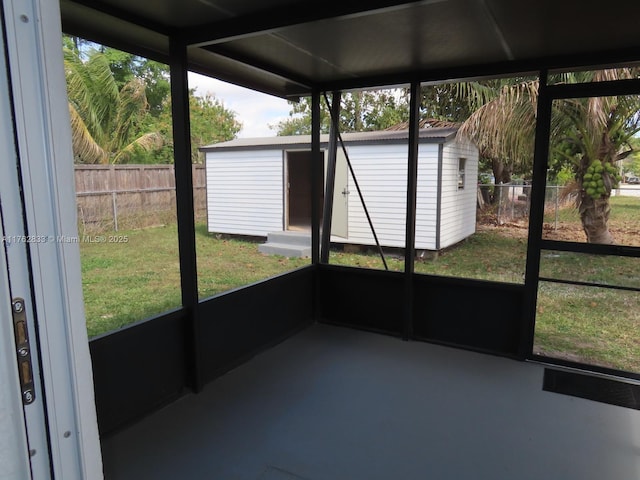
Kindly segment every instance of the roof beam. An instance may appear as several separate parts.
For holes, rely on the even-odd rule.
[[[142,16],[134,14],[128,11],[114,6],[106,2],[99,0],[66,0],[68,3],[80,5],[90,9],[118,19],[147,29],[163,35],[168,35],[171,33],[171,29],[164,25],[160,24]]]
[[[479,4],[480,3],[482,10],[493,29],[500,44],[508,60],[514,60],[514,56],[512,52],[511,48],[506,39],[493,13],[487,4],[485,0],[480,0]]]
[[[316,82],[316,87],[322,91],[340,90],[345,91],[364,89],[379,88],[391,85],[408,85],[412,78],[417,78],[424,83],[437,83],[457,81],[467,81],[478,78],[499,77],[514,75],[537,74],[541,69],[557,70],[612,68],[624,64],[638,64],[638,50],[633,48],[611,51],[595,52],[591,53],[534,58],[532,59],[497,62],[486,64],[479,64],[428,69],[413,69],[387,74],[340,79],[334,81]]]
[[[310,90],[314,82],[308,78],[300,76],[287,70],[277,68],[272,64],[263,62],[250,56],[240,54],[222,46],[210,46],[202,47],[202,49],[238,62],[260,71],[279,77],[306,88]]]
[[[304,2],[271,9],[252,14],[235,17],[202,25],[198,27],[191,27],[180,30],[180,38],[187,44],[193,46],[200,46],[226,42],[232,40],[273,32],[283,28],[322,20],[374,14],[421,4],[439,3],[446,0],[370,0],[366,2],[359,0],[329,0],[320,4],[312,4]]]

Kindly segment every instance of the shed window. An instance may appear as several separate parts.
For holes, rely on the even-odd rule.
[[[465,183],[465,170],[466,158],[459,158],[458,173],[458,189],[464,189]]]

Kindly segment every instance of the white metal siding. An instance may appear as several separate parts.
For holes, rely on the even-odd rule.
[[[212,232],[264,236],[273,231],[280,231],[284,225],[283,150],[262,150],[206,152],[207,182],[208,230]],[[379,241],[383,246],[404,248],[405,238],[407,167],[408,146],[404,144],[379,145],[358,145],[348,147],[349,157]],[[446,248],[475,233],[477,161],[479,156],[473,145],[450,142],[443,147],[442,196],[440,223],[440,248]],[[436,235],[438,223],[437,201],[438,189],[438,144],[421,144],[419,148],[416,222],[416,249],[436,250],[438,246]],[[332,236],[332,241],[368,245],[375,245],[375,240],[353,179],[349,173],[348,186],[348,239]],[[465,189],[458,190],[458,161],[460,157],[466,158]]]
[[[397,247],[404,247],[407,174],[407,145],[365,145],[348,147],[349,157],[380,244],[384,246]],[[349,233],[348,242],[358,244],[375,245],[375,240],[367,219],[365,211],[357,191],[353,178],[349,174],[349,195],[348,202],[349,222],[348,229]]]
[[[415,249],[421,249],[436,250],[437,203],[438,181],[438,156],[439,144],[420,144],[418,152],[418,167],[416,213],[416,240]]]
[[[470,143],[452,142],[444,145],[443,153],[442,192],[440,225],[440,248],[445,248],[457,243],[475,232],[476,218],[477,186],[478,158],[477,150]],[[458,188],[458,167],[460,158],[466,158],[465,171],[465,182],[463,190]]]
[[[283,230],[283,152],[279,150],[254,150],[240,151],[206,152],[208,232],[248,235],[267,236],[268,232]]]

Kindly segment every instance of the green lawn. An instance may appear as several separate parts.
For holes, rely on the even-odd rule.
[[[168,226],[120,232],[119,242],[81,242],[83,285],[88,330],[90,338],[177,307],[181,304],[177,233],[176,226]],[[551,356],[574,359],[625,370],[640,372],[640,308],[637,292],[542,282],[540,286],[535,341],[535,351]],[[198,224],[196,230],[198,285],[200,299],[310,264],[308,259],[294,259],[263,255],[258,252],[258,243],[238,239],[218,238],[207,233],[205,224]],[[434,259],[416,261],[415,272],[518,283],[523,283],[527,240],[503,235],[497,230],[481,231]],[[542,252],[541,275],[550,278],[585,281],[636,287],[640,286],[640,264],[636,259],[587,256],[560,252]],[[329,263],[382,269],[384,264],[376,253],[362,254],[333,251]],[[620,197],[612,199],[612,224],[619,225],[625,218],[640,219],[640,199]],[[403,271],[403,256],[388,255],[386,259],[389,270]],[[573,218],[571,212],[560,212],[568,218]]]
[[[88,331],[90,337],[116,329],[128,324],[163,312],[181,305],[177,226],[167,226],[119,232],[119,237],[126,238],[127,242],[82,242],[81,248],[83,288]],[[216,238],[207,233],[205,224],[198,224],[196,230],[196,241],[199,297],[204,298],[245,285],[309,264],[309,259],[292,259],[262,255],[258,251],[258,243],[240,240]]]

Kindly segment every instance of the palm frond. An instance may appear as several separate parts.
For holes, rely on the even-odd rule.
[[[98,143],[102,143],[104,139],[109,137],[109,126],[115,113],[115,107],[118,102],[118,90],[107,60],[102,54],[96,54],[84,63],[76,52],[65,48],[64,59],[68,98],[78,113],[82,117],[87,128]]]
[[[111,151],[119,151],[121,147],[129,142],[137,122],[148,109],[148,103],[146,97],[144,80],[138,79],[133,79],[123,86],[119,93],[119,100],[117,106],[117,112],[110,142],[111,147]]]
[[[160,149],[164,144],[164,140],[161,134],[156,132],[149,132],[137,138],[123,148],[112,158],[111,163],[119,163],[126,159],[137,150],[140,149],[147,152],[152,152]]]
[[[84,122],[73,105],[69,103],[69,109],[71,121],[72,139],[72,144],[75,160],[80,163],[94,164],[103,163],[108,163],[108,155],[96,142],[91,135]]]
[[[517,84],[503,86],[498,96],[481,106],[464,122],[459,130],[458,135],[470,139],[479,147],[483,154],[493,158],[501,159],[505,164],[513,164],[517,162],[531,162],[535,129],[535,121],[538,85],[536,81],[527,81]]]

